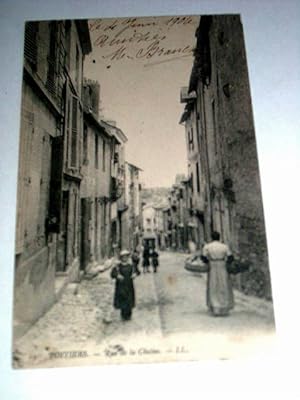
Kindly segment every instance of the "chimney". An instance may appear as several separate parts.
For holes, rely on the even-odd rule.
[[[100,86],[99,82],[88,79],[84,79],[83,90],[83,97],[84,105],[86,109],[91,111],[96,117],[98,120],[99,116],[99,112],[100,94]]]

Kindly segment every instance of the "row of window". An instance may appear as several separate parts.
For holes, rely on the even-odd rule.
[[[61,46],[60,38],[58,37],[60,30],[57,22],[44,23],[34,22],[27,22],[25,28],[24,57],[31,66],[32,70],[37,73],[43,83],[50,94],[55,98],[61,95],[58,79],[64,65],[64,49],[63,49],[62,57],[60,57],[59,46]]]
[[[215,106],[215,100],[212,100],[211,105],[211,119],[213,135],[213,141],[214,151],[217,156],[218,150],[217,129],[216,111]],[[195,147],[194,144],[194,133],[193,126],[189,127],[191,128],[187,128],[187,133],[188,139],[187,137],[189,151],[193,151]],[[197,112],[197,123],[196,121],[197,136],[199,139],[199,131],[198,133],[199,125],[199,120],[200,116]]]
[[[31,66],[32,70],[36,72],[48,91],[55,99],[59,101],[62,95],[63,77],[63,68],[67,69],[77,92],[81,95],[82,73],[82,62],[83,64],[82,54],[79,42],[76,36],[76,30],[72,30],[72,21],[61,22],[53,21],[49,22],[45,21],[43,22],[26,22],[25,29],[24,57]]]
[[[71,94],[69,89],[67,86],[67,92],[65,108],[65,112],[66,116],[65,123],[66,149],[66,166],[75,169],[79,167],[80,154],[79,153],[79,145],[80,135],[82,123],[82,107],[78,97]]]
[[[99,136],[98,134],[95,135],[94,156],[94,165],[96,169],[99,169],[100,163],[101,160],[101,167],[103,172],[107,171],[106,170],[107,147],[105,140],[102,140],[102,144],[100,143]],[[87,163],[88,159],[88,128],[86,124],[84,124],[83,139],[83,164]],[[99,155],[100,153],[100,146],[101,148],[101,156]]]
[[[82,72],[82,55],[76,32],[76,28],[71,21],[61,22],[53,21],[49,22],[46,21],[42,22],[26,22],[25,29],[24,56],[34,72],[37,79],[42,82],[45,88],[59,106],[65,105],[65,115],[64,134],[66,139],[65,154],[65,164],[67,168],[78,169],[80,164],[81,135],[83,124],[83,111],[80,98],[81,94]],[[66,81],[64,73],[64,67],[68,68],[70,76]],[[62,93],[65,86],[65,94]]]
[[[96,133],[95,138],[95,168],[98,169],[99,167],[99,137]],[[102,144],[102,171],[105,172],[106,168],[106,143],[103,139]]]

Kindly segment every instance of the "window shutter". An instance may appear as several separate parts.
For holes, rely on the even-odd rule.
[[[71,99],[69,84],[67,79],[65,86],[64,95],[64,143],[65,141],[64,150],[65,154],[64,155],[65,168],[68,168],[69,164],[70,150],[70,141],[71,133],[70,135],[71,125],[71,103],[72,97]]]
[[[24,55],[27,60],[32,66],[36,68],[37,64],[37,40],[38,26],[38,22],[27,22],[25,25],[25,34],[24,51]]]
[[[71,167],[77,167],[78,159],[78,153],[77,155],[78,149],[78,100],[76,97],[72,96],[72,119],[71,140],[71,158],[70,163],[71,161]]]
[[[104,173],[106,169],[106,143],[104,139],[103,138],[102,154],[102,167]]]
[[[58,27],[56,22],[51,22],[49,27],[50,31],[49,53],[47,58],[48,62],[48,71],[46,85],[47,88],[54,97],[57,93],[56,84],[57,86],[57,68],[56,64],[57,60],[57,31]]]
[[[65,124],[64,128],[65,142],[65,148],[66,155],[65,153],[66,168],[79,169],[79,167],[82,163],[83,157],[83,114],[82,107],[78,98],[78,97],[72,94],[68,82],[66,84],[65,97]]]
[[[51,170],[50,191],[49,208],[48,229],[49,231],[58,233],[60,230],[61,217],[62,197],[62,185],[63,163],[63,137],[59,136],[52,139],[52,149]]]
[[[197,187],[197,191],[199,194],[200,190],[200,177],[199,166],[199,162],[197,162],[196,165],[196,171]]]
[[[83,164],[88,164],[88,128],[86,124],[84,122],[83,133],[83,147],[82,151],[83,155],[82,154],[83,159],[82,160]]]
[[[79,116],[78,121],[79,125],[78,126],[78,154],[78,160],[77,167],[80,168],[83,163],[83,129],[84,131],[83,122],[83,110],[81,105],[79,101],[78,102],[78,114],[79,112],[78,118]]]
[[[18,185],[17,214],[16,229],[16,254],[21,253],[24,249],[24,235],[26,228],[26,213],[28,205],[28,196],[30,188],[28,182],[29,182],[30,168],[30,161],[33,135],[35,124],[34,114],[23,109],[22,110],[21,126],[20,137],[19,160]]]

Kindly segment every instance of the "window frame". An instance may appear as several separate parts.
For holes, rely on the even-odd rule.
[[[69,81],[67,79],[66,83],[65,112],[65,128],[64,132],[66,139],[66,147],[65,154],[66,160],[65,164],[67,168],[77,172],[79,171],[81,164],[81,152],[82,140],[81,136],[83,131],[83,116],[82,118],[83,109],[80,98],[72,92]],[[74,106],[74,102],[76,102],[76,114],[76,129],[74,129],[73,122],[75,122],[73,116]],[[74,142],[75,144],[75,154],[74,151]],[[74,133],[76,137],[74,141]]]

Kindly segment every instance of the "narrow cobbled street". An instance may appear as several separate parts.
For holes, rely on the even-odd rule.
[[[271,303],[235,292],[235,307],[230,316],[216,318],[209,315],[206,308],[206,274],[193,274],[183,269],[185,254],[166,252],[160,254],[160,266],[157,273],[142,273],[135,282],[137,304],[131,321],[122,322],[118,312],[112,308],[113,286],[109,271],[104,272],[92,279],[85,279],[79,284],[69,284],[59,301],[17,342],[14,354],[14,363],[16,367],[46,367],[88,365],[107,363],[189,360],[200,358],[236,358],[253,355],[261,344],[265,354],[268,350],[268,346],[272,343],[274,324]]]
[[[162,262],[162,267],[159,274],[155,276],[155,281],[156,291],[159,298],[161,322],[162,330],[165,335],[182,332],[189,333],[197,332],[210,333],[216,332],[234,335],[243,335],[253,331],[254,327],[262,333],[267,332],[274,326],[274,321],[272,315],[272,305],[265,301],[252,297],[246,296],[235,290],[235,307],[230,316],[223,318],[213,318],[207,313],[206,302],[206,274],[199,274],[186,271],[183,266],[186,255],[182,254],[163,253],[161,258]]]

